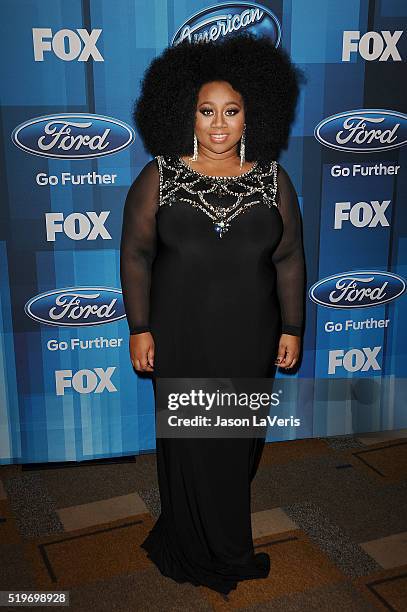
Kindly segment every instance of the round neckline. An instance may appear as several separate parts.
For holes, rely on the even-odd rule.
[[[258,166],[258,161],[255,161],[253,165],[250,169],[243,173],[238,175],[226,176],[211,175],[207,175],[194,169],[186,162],[182,158],[178,156],[179,162],[191,172],[205,178],[212,179],[216,179],[231,180],[240,178],[249,174]]]

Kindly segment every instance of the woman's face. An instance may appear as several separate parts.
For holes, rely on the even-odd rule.
[[[197,104],[195,127],[195,132],[200,146],[214,153],[223,153],[235,149],[242,135],[245,119],[243,100],[242,96],[226,81],[213,81],[203,85],[199,92]]]

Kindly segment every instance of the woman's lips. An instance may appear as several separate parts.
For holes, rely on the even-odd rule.
[[[217,143],[222,143],[227,139],[228,135],[229,134],[210,134],[210,138],[212,142]]]

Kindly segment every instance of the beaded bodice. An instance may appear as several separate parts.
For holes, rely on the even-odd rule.
[[[176,156],[157,156],[160,176],[160,185],[159,206],[171,205],[179,201],[187,203],[200,210],[212,220],[215,231],[220,238],[230,229],[232,221],[239,215],[255,205],[277,206],[277,161],[255,162],[251,169],[238,176],[208,176],[195,170],[181,158]]]
[[[270,160],[259,161],[240,176],[225,177],[207,176],[189,167],[189,160],[172,155],[157,156],[147,163],[129,188],[124,208],[120,253],[120,269],[126,315],[131,333],[143,333],[150,330],[150,315],[157,329],[168,330],[168,337],[173,334],[173,328],[190,314],[216,322],[218,315],[237,332],[246,326],[255,334],[264,328],[266,334],[277,321],[274,308],[277,296],[280,307],[283,333],[301,335],[303,318],[304,266],[301,226],[301,212],[296,192],[289,176],[281,164]],[[178,337],[175,332],[174,339],[190,333],[186,323]],[[262,333],[258,346],[264,346]],[[208,360],[211,354],[208,344]]]

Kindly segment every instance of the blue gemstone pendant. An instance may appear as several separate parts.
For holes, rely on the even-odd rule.
[[[224,221],[222,221],[215,223],[214,226],[215,231],[218,235],[219,238],[222,238],[223,234],[226,233],[230,226],[230,224]]]

